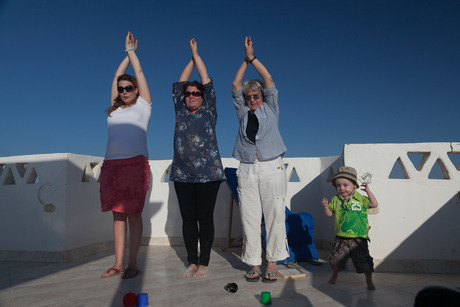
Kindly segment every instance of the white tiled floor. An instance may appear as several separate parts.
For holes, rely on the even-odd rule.
[[[373,278],[377,291],[367,291],[364,276],[350,271],[341,272],[336,285],[327,284],[331,271],[327,263],[319,267],[306,263],[299,263],[307,273],[306,278],[290,279],[279,279],[277,283],[267,284],[261,282],[247,283],[243,276],[248,267],[239,260],[240,250],[236,249],[221,253],[220,248],[214,248],[207,277],[201,279],[180,277],[181,273],[185,268],[186,253],[184,246],[142,246],[139,255],[139,266],[143,272],[140,276],[129,280],[122,280],[118,277],[101,279],[100,275],[114,264],[113,251],[66,263],[0,262],[0,307],[32,307],[36,306],[57,307],[68,307],[72,306],[85,307],[123,307],[122,299],[126,293],[148,293],[150,306],[260,306],[260,295],[262,291],[270,291],[272,298],[272,306],[413,306],[416,293],[427,286],[436,285],[451,287],[460,287],[460,274],[452,274],[373,273]],[[238,283],[239,289],[236,293],[226,292],[224,288],[230,282]],[[324,251],[319,251],[322,261],[327,260],[328,253]]]

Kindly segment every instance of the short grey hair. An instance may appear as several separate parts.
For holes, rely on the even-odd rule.
[[[262,82],[258,80],[248,80],[244,82],[242,86],[242,91],[245,96],[250,90],[253,90],[261,93],[262,95],[263,93],[263,82]]]

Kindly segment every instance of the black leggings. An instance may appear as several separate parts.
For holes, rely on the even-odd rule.
[[[183,223],[182,232],[188,256],[187,261],[191,264],[208,266],[209,263],[211,250],[214,238],[214,222],[213,217],[216,200],[221,181],[204,183],[184,183],[174,182],[175,189],[178,200]],[[198,259],[198,239],[200,243],[200,256]]]

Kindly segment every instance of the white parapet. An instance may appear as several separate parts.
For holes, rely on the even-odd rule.
[[[103,244],[111,245],[111,217],[100,213],[99,194],[99,186],[98,179],[103,158],[66,153],[57,154],[18,156],[0,158],[0,206],[2,213],[0,217],[0,260],[62,261],[65,257],[64,251],[74,251],[78,252],[77,248],[86,247],[89,251],[92,246],[99,246]]]
[[[356,167],[359,174],[372,173],[371,190],[378,199],[380,209],[377,215],[369,214],[371,244],[370,251],[381,271],[442,272],[447,273],[460,272],[460,224],[458,220],[460,216],[460,165],[454,165],[449,155],[460,155],[460,143],[419,143],[415,144],[372,144],[360,145],[354,144],[344,145],[344,163]],[[404,176],[400,179],[388,178],[394,167],[400,167]],[[440,168],[441,179],[430,179],[429,175],[435,167]],[[418,165],[414,165],[409,156],[420,156]]]
[[[362,180],[370,180],[370,187],[379,202],[379,208],[369,215],[371,240],[370,249],[378,271],[432,272],[460,272],[460,224],[457,220],[460,215],[460,165],[454,165],[449,156],[460,153],[460,143],[417,143],[413,144],[355,144],[345,145],[341,156],[315,158],[285,158],[288,185],[287,206],[294,212],[309,212],[315,220],[315,242],[318,248],[330,249],[334,234],[333,219],[325,217],[320,202],[323,197],[330,198],[337,193],[329,181],[341,165],[354,166]],[[66,153],[7,157],[0,157],[0,260],[22,261],[66,261],[113,248],[112,214],[101,212],[99,198],[99,176],[103,158]],[[171,160],[150,160],[151,184],[146,200],[143,216],[144,221],[143,244],[162,245],[182,244],[182,223],[173,184],[168,181],[171,164]],[[231,238],[242,234],[238,206],[229,212],[232,196],[227,184],[223,183],[219,191],[215,212],[215,245],[226,245],[230,215],[233,219]],[[441,170],[443,179],[430,179],[429,174],[436,163]],[[232,158],[223,158],[224,167],[238,167],[239,162]],[[390,178],[390,174],[396,166],[401,170],[401,179]],[[421,156],[419,165],[414,165],[410,158],[413,153]]]

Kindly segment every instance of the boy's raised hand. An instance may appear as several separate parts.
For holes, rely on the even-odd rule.
[[[328,204],[328,199],[324,198],[323,198],[321,202],[321,203],[323,206],[327,206]]]
[[[363,190],[367,193],[369,194],[370,190],[368,183],[364,182],[363,183],[361,186],[365,188],[360,189]]]

